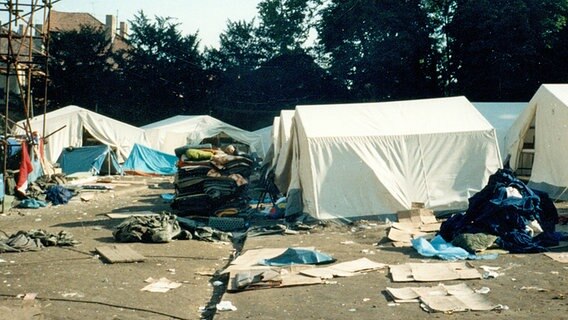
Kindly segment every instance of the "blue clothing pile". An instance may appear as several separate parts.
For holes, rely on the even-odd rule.
[[[498,236],[496,243],[503,249],[516,253],[523,253],[548,251],[547,247],[557,245],[562,237],[560,233],[555,232],[555,226],[558,222],[558,213],[552,201],[546,193],[529,189],[523,182],[516,178],[509,169],[500,169],[491,176],[487,185],[479,192],[469,199],[469,207],[465,213],[455,214],[442,224],[439,233],[446,241],[451,242],[457,235],[465,233],[484,233]],[[543,232],[533,237],[526,227],[535,219],[541,227]],[[513,187],[521,196],[509,196],[508,191]]]

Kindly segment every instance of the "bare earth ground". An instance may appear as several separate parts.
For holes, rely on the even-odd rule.
[[[415,303],[391,305],[383,292],[387,286],[394,287],[433,285],[437,283],[392,283],[386,269],[348,278],[336,278],[332,284],[258,290],[235,293],[224,293],[225,285],[213,286],[214,281],[228,281],[223,276],[208,276],[224,268],[235,252],[231,244],[189,240],[158,244],[131,243],[132,248],[148,258],[145,262],[112,264],[105,263],[95,254],[94,247],[113,244],[112,230],[122,220],[110,219],[104,215],[109,212],[148,210],[157,212],[170,209],[158,195],[173,191],[169,182],[146,179],[147,184],[118,188],[115,192],[98,193],[95,199],[83,203],[77,199],[66,205],[39,209],[11,209],[0,216],[0,229],[9,235],[17,231],[41,228],[55,233],[65,229],[82,243],[73,248],[50,247],[37,252],[13,253],[0,253],[0,319],[278,319],[473,319],[568,319],[568,265],[557,262],[541,254],[502,254],[495,260],[472,261],[473,266],[487,265],[501,267],[498,278],[464,281],[473,289],[489,287],[488,298],[493,302],[507,306],[509,310],[480,312],[459,312],[451,315],[425,312]],[[353,226],[330,225],[305,233],[296,235],[249,237],[244,244],[244,250],[265,247],[315,246],[320,251],[333,255],[340,262],[366,257],[374,261],[389,264],[426,261],[431,260],[417,255],[413,249],[392,248],[388,243],[378,244],[385,236],[385,226],[370,223]],[[147,277],[158,278],[163,277],[182,283],[181,287],[162,293],[141,292]],[[238,310],[219,312],[210,307],[223,300],[230,301]],[[38,293],[35,300],[25,301],[15,296],[28,293]]]

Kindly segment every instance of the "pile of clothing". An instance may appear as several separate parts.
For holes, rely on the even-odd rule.
[[[484,188],[469,199],[469,205],[466,212],[453,215],[449,219],[442,223],[439,234],[447,241],[471,251],[479,251],[484,248],[475,247],[482,243],[490,245],[494,242],[498,247],[514,253],[523,253],[548,251],[547,247],[558,245],[565,235],[555,232],[555,226],[558,222],[558,213],[552,201],[546,193],[531,189],[513,175],[510,169],[500,169],[491,176],[488,183]],[[489,238],[495,241],[484,241]]]
[[[64,230],[56,234],[48,232],[42,229],[33,229],[28,231],[21,230],[16,233],[9,236],[5,234],[0,234],[0,253],[11,252],[38,251],[45,247],[52,246],[74,246],[80,242],[74,240],[72,235]]]
[[[178,216],[194,215],[203,216],[222,216],[224,212],[234,213],[247,208],[250,199],[248,195],[248,181],[252,171],[253,163],[251,159],[245,156],[228,154],[219,150],[196,146],[182,150],[176,148],[176,154],[179,158],[177,172],[175,178],[175,196],[172,203],[172,208]]]

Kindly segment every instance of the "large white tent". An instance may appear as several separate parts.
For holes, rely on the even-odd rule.
[[[505,138],[509,130],[517,118],[523,111],[528,106],[528,102],[471,102],[476,108],[490,123],[495,129],[502,158],[504,158],[507,154],[505,143]]]
[[[128,157],[135,143],[147,145],[145,137],[144,130],[128,124],[77,106],[70,105],[45,114],[31,118],[29,122],[32,131],[36,131],[41,135],[49,136],[45,145],[45,157],[52,163],[56,161],[64,148],[71,147],[80,147],[84,145],[85,138],[89,135],[96,140],[96,143],[107,145],[116,150],[117,158],[122,162]],[[26,120],[22,120],[15,125],[12,132],[15,134],[26,134],[24,129],[27,125]],[[44,130],[44,119],[45,121],[45,133]]]
[[[568,167],[565,162],[568,157],[568,84],[544,84],[537,91],[524,111],[517,119],[506,136],[507,151],[510,156],[510,166],[521,176],[525,175],[529,177],[529,187],[547,192],[552,198],[568,200]]]
[[[197,144],[201,143],[203,139],[212,137],[223,133],[229,136],[233,139],[249,146],[252,151],[256,152],[262,157],[264,156],[263,151],[261,135],[244,130],[221,121],[213,117],[205,115],[191,116],[179,115],[156,122],[141,127],[145,131],[151,147],[166,153],[173,154],[176,148],[189,144]]]
[[[295,207],[319,219],[345,218],[384,215],[411,208],[411,202],[423,202],[426,207],[439,210],[467,208],[467,199],[485,186],[489,178],[501,165],[495,130],[465,97],[446,98],[377,103],[337,105],[296,106],[289,145],[285,152],[289,154],[287,163],[278,162],[275,175],[286,175],[284,168],[290,168],[289,179],[277,179],[277,186],[288,195],[287,214],[296,214]]]

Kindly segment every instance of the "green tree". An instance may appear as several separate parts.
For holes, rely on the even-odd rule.
[[[309,36],[310,29],[314,27],[315,15],[319,6],[322,1],[318,0],[265,0],[260,2],[258,6],[260,21],[257,34],[268,57],[272,57],[294,51],[296,52],[305,46]]]
[[[131,23],[131,31],[128,42],[129,48],[121,52],[117,59],[124,79],[122,90],[133,115],[133,121],[142,124],[169,116],[186,113],[198,113],[202,112],[205,89],[205,76],[203,64],[203,57],[198,47],[199,42],[197,33],[183,36],[178,29],[179,24],[173,23],[170,18],[156,17],[153,22],[141,11]]]
[[[253,22],[229,22],[227,28],[220,38],[220,48],[207,50],[209,72],[212,85],[209,104],[215,107],[211,111],[213,115],[228,122],[238,124],[245,129],[254,129],[271,124],[274,116],[279,114],[280,110],[292,108],[299,104],[312,104],[343,100],[345,91],[329,74],[326,70],[316,63],[314,57],[305,49],[308,29],[316,6],[319,2],[311,0],[294,1],[290,0],[284,1],[266,0],[259,4],[259,21],[258,26]]]
[[[445,96],[453,95],[452,89],[456,82],[455,75],[450,71],[454,70],[451,65],[453,61],[451,52],[452,42],[453,39],[449,37],[448,31],[448,27],[453,19],[457,5],[456,0],[425,0],[421,3],[428,15],[427,23],[432,31],[431,37],[435,43],[432,52],[432,60],[436,67],[436,77],[438,86]]]
[[[321,54],[329,59],[331,72],[347,86],[349,87],[353,101],[368,101],[402,99],[427,97],[438,94],[436,87],[436,70],[432,55],[433,42],[430,37],[433,33],[427,22],[428,17],[419,0],[378,0],[370,1],[348,0],[332,0],[322,13],[322,18],[318,28]]]
[[[49,77],[48,97],[49,101],[48,108],[59,107],[72,104],[94,110],[100,108],[104,109],[110,102],[110,98],[113,93],[113,85],[117,80],[113,72],[111,44],[107,35],[103,29],[87,26],[83,26],[78,30],[59,32],[52,34],[50,44]],[[34,91],[43,93],[43,79],[36,87]]]
[[[471,100],[488,101],[528,101],[541,83],[558,79],[550,69],[565,68],[567,52],[561,40],[566,31],[567,25],[568,2],[564,0],[478,0],[474,1],[458,0],[455,15],[447,30],[452,40],[451,47],[452,57],[451,72],[455,74],[457,81],[457,89],[460,94],[465,94]]]
[[[260,51],[259,39],[256,35],[257,30],[254,24],[254,20],[249,22],[243,21],[233,22],[229,21],[225,30],[220,36],[220,49],[208,48],[205,51],[209,68],[224,71],[235,69],[255,69],[265,58]]]

